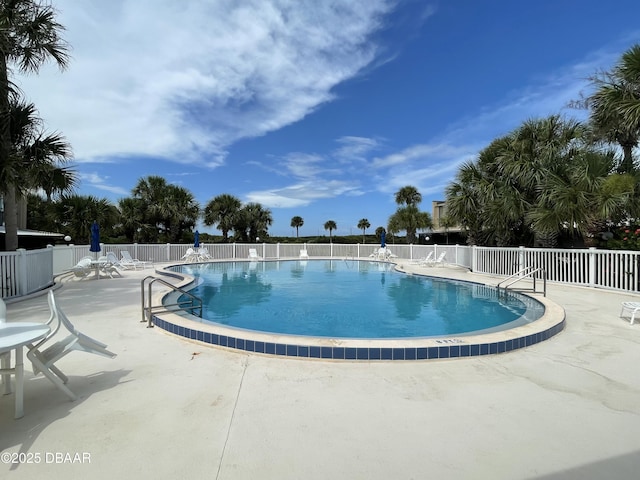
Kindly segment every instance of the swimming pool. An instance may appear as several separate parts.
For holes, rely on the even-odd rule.
[[[532,345],[552,337],[564,329],[564,309],[545,298],[530,299],[526,296],[516,296],[517,301],[509,301],[506,306],[514,315],[524,308],[524,315],[497,326],[485,325],[468,332],[435,334],[431,336],[391,336],[383,339],[378,333],[368,336],[346,337],[267,331],[221,323],[208,321],[193,316],[175,313],[154,314],[152,318],[153,324],[175,335],[199,342],[243,351],[293,357],[351,360],[420,360],[475,356],[507,352]],[[226,262],[198,265],[183,265],[171,267],[158,272],[183,279],[182,286],[201,283],[200,287],[210,290],[214,306],[209,308],[222,318],[232,312],[246,312],[240,317],[247,317],[246,304],[264,310],[265,298],[273,297],[275,292],[282,290],[292,296],[288,289],[279,285],[274,278],[282,273],[294,284],[313,279],[316,266],[321,266],[330,275],[336,275],[338,266],[354,270],[355,275],[373,279],[376,290],[373,296],[393,297],[394,315],[382,315],[398,317],[413,315],[412,310],[403,310],[409,292],[433,290],[431,299],[448,307],[441,311],[441,318],[430,323],[456,323],[461,315],[450,315],[454,305],[467,303],[454,293],[429,277],[395,272],[393,264],[339,260],[311,261]],[[495,288],[474,282],[454,282],[458,288],[467,287],[471,297],[489,300],[497,294]],[[200,282],[201,273],[210,271],[218,278],[218,284],[208,285]],[[540,305],[544,306],[544,314],[538,321],[528,315]],[[330,304],[339,296],[350,296],[348,287],[334,291]],[[259,287],[257,296],[244,289],[243,283],[253,283]],[[319,282],[308,296],[318,294],[326,282]],[[220,299],[231,296],[235,300],[226,304]],[[176,299],[170,295],[166,298],[169,304]],[[467,316],[475,314],[480,302]],[[409,318],[404,320],[410,323],[420,322]],[[413,281],[418,280],[428,282],[421,285]],[[379,294],[389,286],[387,293]],[[286,316],[274,309],[281,317]]]
[[[281,334],[337,338],[392,338],[453,336],[501,330],[536,321],[544,312],[544,307],[537,301],[516,293],[498,293],[496,289],[477,284],[399,273],[391,263],[346,260],[297,261],[211,263],[173,267],[176,271],[194,276],[198,284],[190,292],[203,300],[202,318],[207,321],[238,328]]]

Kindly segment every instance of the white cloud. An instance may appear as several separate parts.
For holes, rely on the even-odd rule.
[[[271,208],[288,208],[293,207],[306,206],[317,200],[331,198],[342,195],[359,195],[362,193],[357,182],[353,182],[334,180],[318,181],[303,182],[281,188],[250,192],[246,196],[248,202],[257,202]]]
[[[92,189],[96,189],[105,191],[109,192],[113,194],[126,196],[130,194],[130,191],[120,187],[114,185],[109,181],[110,177],[104,177],[96,173],[79,173],[79,177],[81,181],[85,183]]]
[[[321,1],[280,0],[204,1],[176,2],[172,0],[123,0],[116,2],[78,2],[74,0],[56,0],[60,22],[68,28],[65,37],[73,48],[69,70],[61,74],[53,67],[43,69],[40,75],[20,79],[22,88],[36,105],[50,128],[63,132],[72,144],[77,162],[102,161],[117,156],[142,156],[167,158],[174,161],[215,166],[224,162],[227,148],[238,139],[259,136],[302,119],[320,105],[333,99],[332,87],[357,74],[376,58],[376,47],[370,36],[380,28],[381,17],[394,6],[392,0],[331,0]]]

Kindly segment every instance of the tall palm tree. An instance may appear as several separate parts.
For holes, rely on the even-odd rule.
[[[47,200],[50,201],[53,193],[71,192],[77,181],[75,174],[71,169],[63,168],[60,164],[67,162],[71,155],[71,148],[62,135],[47,133],[42,128],[42,120],[38,117],[35,105],[25,103],[13,97],[10,102],[10,110],[9,125],[11,144],[10,150],[11,154],[10,161],[2,171],[6,183],[12,184],[13,200],[26,204],[26,196],[27,192],[43,189],[47,195]]]
[[[365,243],[365,237],[366,229],[370,227],[370,223],[369,223],[368,219],[364,218],[360,219],[357,225],[357,228],[362,230],[363,232],[363,243]]]
[[[234,225],[239,212],[242,206],[242,202],[237,198],[229,194],[223,194],[217,196],[208,202],[204,210],[204,225],[211,226],[218,224],[216,228],[222,231],[224,242],[228,242],[228,232],[234,229]]]
[[[337,229],[337,225],[335,221],[331,220],[327,220],[329,221],[325,222],[324,227],[325,230],[329,230],[330,236],[330,244],[332,241],[332,231]]]
[[[15,250],[18,245],[17,228],[17,214],[16,179],[13,173],[16,169],[14,165],[16,158],[11,152],[12,147],[9,120],[10,116],[10,99],[16,96],[17,90],[11,80],[11,75],[14,70],[23,73],[37,73],[40,67],[48,60],[52,60],[63,70],[68,64],[68,47],[61,37],[64,27],[57,22],[54,7],[34,0],[3,0],[0,4],[0,191],[3,195],[5,212],[5,242],[7,250]]]
[[[415,243],[417,237],[416,233],[418,229],[425,229],[433,226],[433,224],[430,215],[426,212],[422,212],[414,205],[409,205],[404,207],[400,207],[391,217],[388,223],[391,229],[405,230],[407,233],[407,241],[410,243]]]
[[[240,217],[243,217],[242,225],[245,227],[245,234],[250,242],[256,241],[260,237],[265,238],[268,234],[268,228],[273,222],[271,211],[265,208],[259,203],[252,202],[247,204],[242,208]]]
[[[622,173],[629,173],[634,171],[636,167],[633,158],[633,150],[637,147],[640,136],[640,45],[636,44],[624,53],[621,58],[611,71],[598,74],[591,78],[591,84],[596,90],[582,102],[590,111],[590,122],[596,136],[610,142],[619,144],[623,152],[623,159],[619,166],[618,171]]]
[[[413,205],[418,205],[422,200],[422,196],[419,192],[416,187],[410,186],[403,187],[395,193],[395,202],[400,205],[410,206]]]
[[[299,216],[296,216],[292,217],[290,226],[294,228],[296,228],[296,238],[298,238],[298,229],[303,226],[304,222],[303,218]]]
[[[104,198],[100,199],[94,196],[68,195],[63,195],[55,205],[57,212],[56,216],[58,224],[56,229],[69,235],[77,243],[90,243],[91,233],[91,225],[95,219],[101,227],[101,235],[107,232],[111,231],[112,227],[116,225],[119,219],[119,213],[116,207],[108,200]]]

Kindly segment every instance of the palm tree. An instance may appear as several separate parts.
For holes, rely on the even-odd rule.
[[[369,223],[368,219],[364,218],[360,219],[357,225],[357,228],[361,229],[363,232],[363,243],[367,243],[365,241],[365,235],[366,229],[370,227],[370,223]]]
[[[157,176],[150,176],[139,180],[137,184],[132,191],[133,197],[142,201],[139,205],[143,205],[143,212],[142,219],[144,224],[148,224],[155,228],[155,238],[151,241],[177,241],[196,224],[200,209],[191,192],[183,187],[167,184],[164,178]],[[161,233],[166,238],[159,238]]]
[[[407,241],[410,243],[415,243],[416,239],[416,233],[418,229],[425,229],[433,226],[431,216],[426,212],[422,212],[414,205],[409,205],[404,207],[400,207],[390,218],[388,222],[389,230],[394,231],[406,230],[407,234]]]
[[[42,120],[38,117],[36,107],[32,104],[28,104],[12,98],[10,102],[10,113],[9,124],[11,144],[11,160],[2,171],[6,183],[10,183],[12,187],[12,197],[16,204],[16,209],[19,202],[26,205],[26,196],[28,192],[43,189],[49,202],[54,193],[71,192],[77,180],[74,172],[58,165],[67,161],[71,156],[70,146],[60,134],[48,134],[42,130]]]
[[[223,194],[217,196],[207,203],[204,212],[204,225],[211,226],[218,224],[216,228],[222,231],[224,242],[228,242],[228,232],[233,230],[236,219],[243,203],[237,198],[229,194]]]
[[[298,229],[303,226],[304,222],[303,218],[299,216],[296,216],[292,217],[290,226],[294,228],[296,228],[296,238],[298,238]]]
[[[100,199],[94,196],[67,195],[63,195],[55,205],[57,222],[58,222],[57,229],[69,235],[78,243],[86,242],[88,245],[91,235],[91,225],[95,219],[101,227],[101,235],[103,235],[111,230],[113,226],[117,224],[119,217],[118,209],[106,199]]]
[[[332,241],[332,231],[337,229],[337,227],[336,222],[332,220],[327,220],[329,221],[325,222],[324,227],[325,230],[329,230],[330,236],[330,244]]]
[[[623,152],[623,159],[619,166],[618,171],[622,173],[629,173],[634,171],[633,150],[637,147],[640,136],[640,45],[635,45],[624,53],[619,61],[610,72],[604,72],[591,78],[591,84],[596,90],[581,104],[590,109],[590,122],[596,137],[619,144]]]
[[[17,228],[17,205],[16,190],[19,186],[13,173],[20,169],[15,164],[17,158],[12,152],[11,130],[9,122],[11,108],[10,99],[16,96],[17,90],[11,80],[11,75],[14,70],[24,73],[37,73],[40,67],[48,60],[53,60],[63,70],[68,64],[68,45],[59,37],[64,27],[56,21],[55,7],[32,0],[13,0],[0,2],[0,77],[0,191],[3,195],[5,214],[5,242],[7,250],[15,250],[18,245]]]
[[[241,216],[242,220],[239,225],[243,229],[245,240],[252,242],[257,241],[261,237],[263,238],[268,236],[268,228],[273,222],[271,211],[265,208],[260,204],[255,202],[246,204],[241,210]],[[235,227],[234,230],[238,231]]]
[[[412,205],[418,205],[422,200],[422,196],[415,187],[411,186],[405,186],[395,193],[395,202],[399,205],[411,206]]]

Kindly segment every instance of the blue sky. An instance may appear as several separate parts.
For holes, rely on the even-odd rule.
[[[414,185],[423,195],[422,209],[431,212],[431,200],[444,200],[444,192],[462,162],[474,158],[478,151],[527,120],[557,113],[582,119],[585,113],[565,107],[587,90],[587,77],[612,65],[632,44],[640,42],[640,3],[635,0],[542,0],[535,2],[504,0],[339,0],[95,0],[53,0],[73,55],[68,69],[63,72],[49,65],[37,75],[17,79],[28,100],[35,103],[49,130],[63,133],[74,148],[74,166],[80,177],[78,192],[116,201],[127,196],[140,178],[155,174],[190,190],[202,206],[221,193],[233,194],[245,202],[258,202],[273,211],[272,235],[296,235],[289,222],[297,214],[305,219],[299,235],[325,235],[324,222],[335,220],[338,235],[360,233],[356,226],[360,218],[368,218],[372,232],[395,212],[394,193],[404,185]],[[200,227],[201,231],[220,233],[212,227]]]

